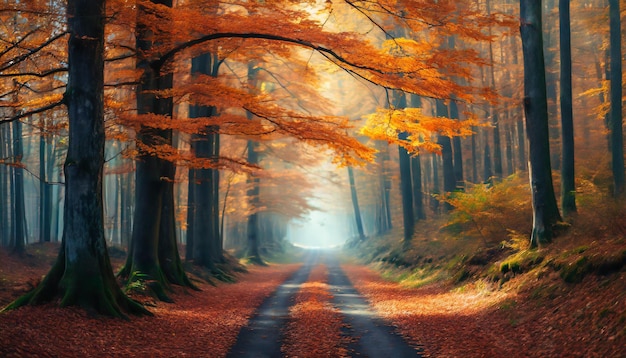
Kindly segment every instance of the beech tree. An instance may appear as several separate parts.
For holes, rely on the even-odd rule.
[[[562,148],[561,177],[561,208],[565,217],[572,213],[576,212],[575,187],[574,162],[574,133],[572,101],[572,71],[570,21],[570,0],[559,0],[560,48],[560,91]]]
[[[619,197],[624,194],[625,188],[623,137],[622,97],[622,64],[620,4],[619,0],[609,0],[610,40],[610,115],[609,122],[611,151],[612,155],[613,191],[615,197]]]
[[[104,1],[82,0],[69,0],[67,6],[67,17],[69,34],[68,47],[68,82],[64,100],[67,106],[70,126],[68,151],[64,166],[66,185],[64,228],[60,252],[54,265],[38,287],[9,305],[8,310],[26,304],[36,304],[52,300],[60,296],[60,306],[78,305],[88,310],[124,318],[126,313],[150,314],[141,305],[127,297],[118,286],[112,271],[104,236],[102,190],[102,174],[104,159],[104,28],[105,10]]]
[[[541,3],[533,0],[520,0],[520,27],[523,47],[524,69],[524,108],[529,146],[529,156],[530,184],[532,192],[533,214],[533,227],[530,240],[532,248],[550,242],[554,234],[554,227],[561,219],[556,200],[552,179],[550,156],[547,101],[544,58],[543,53],[542,26]]]

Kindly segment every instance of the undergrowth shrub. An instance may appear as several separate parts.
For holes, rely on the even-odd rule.
[[[531,196],[527,178],[515,174],[494,185],[482,184],[477,184],[470,187],[464,192],[454,192],[445,199],[453,208],[445,225],[446,229],[452,231],[457,235],[467,237],[472,237],[483,241],[486,247],[495,246],[513,237],[528,236],[531,228],[532,212]]]

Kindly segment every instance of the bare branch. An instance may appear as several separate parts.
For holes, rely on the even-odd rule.
[[[65,100],[61,100],[50,104],[49,105],[34,109],[30,111],[23,112],[11,117],[0,119],[0,123],[12,122],[18,120],[22,118],[28,117],[32,115],[44,112],[65,104]]]

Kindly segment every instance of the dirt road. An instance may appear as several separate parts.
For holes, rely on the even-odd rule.
[[[339,313],[343,322],[340,335],[344,346],[341,352],[347,352],[347,356],[370,357],[420,357],[420,348],[412,347],[401,338],[394,329],[376,315],[365,299],[356,291],[340,266],[337,253],[331,250],[311,250],[307,255],[304,265],[278,288],[259,308],[247,326],[240,331],[235,344],[229,352],[229,357],[278,357],[285,356],[281,349],[290,317],[290,308],[294,303],[294,298],[309,278],[310,271],[320,265],[325,265],[328,271],[327,282],[328,290],[332,298],[330,302]],[[327,337],[316,337],[316,339],[337,339],[332,334]],[[310,323],[311,324],[324,324],[324,320]],[[310,327],[312,332],[319,331]]]

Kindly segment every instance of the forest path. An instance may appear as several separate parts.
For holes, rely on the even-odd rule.
[[[290,308],[301,287],[309,278],[309,274],[316,265],[326,265],[328,272],[328,284],[332,298],[331,303],[339,311],[343,321],[342,335],[347,345],[348,356],[373,357],[421,357],[419,350],[410,346],[389,324],[378,318],[368,303],[356,290],[341,268],[337,252],[333,250],[310,250],[306,256],[304,265],[263,302],[249,322],[240,332],[234,345],[229,352],[228,357],[282,357],[281,348],[286,327],[290,317]]]

